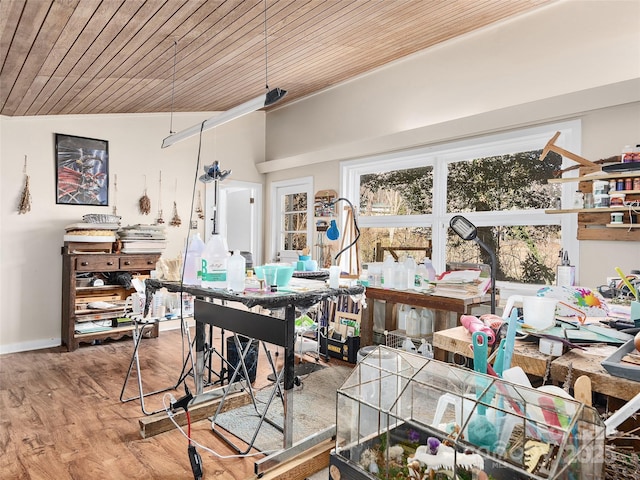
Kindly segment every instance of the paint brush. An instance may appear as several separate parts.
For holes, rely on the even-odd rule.
[[[636,288],[631,284],[626,276],[619,267],[615,267],[616,272],[620,275],[621,279],[626,286],[628,287],[630,291],[633,295],[636,301],[640,301]]]

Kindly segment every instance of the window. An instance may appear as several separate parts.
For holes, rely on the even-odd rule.
[[[274,201],[273,208],[274,216],[277,220],[273,237],[274,257],[277,257],[279,253],[288,251],[297,253],[306,247],[311,248],[313,208],[312,181],[311,176],[306,178],[289,181],[277,182],[272,183],[272,197]]]
[[[552,152],[541,162],[539,158],[544,145],[559,130],[563,148],[578,153],[580,142],[580,125],[577,121],[526,129],[414,150],[346,162],[342,163],[343,193],[349,198],[359,198],[359,221],[362,232],[359,248],[363,261],[373,261],[376,242],[381,242],[383,246],[404,246],[423,247],[431,239],[433,261],[438,271],[444,271],[449,263],[491,263],[488,254],[475,243],[463,241],[448,228],[452,215],[462,214],[478,227],[479,237],[495,251],[498,262],[497,279],[505,284],[553,284],[560,248],[568,250],[573,258],[577,257],[576,223],[575,214],[546,215],[544,210],[552,207],[558,197],[566,201],[572,197],[571,187],[566,184],[550,184],[546,181],[563,167],[562,157]]]

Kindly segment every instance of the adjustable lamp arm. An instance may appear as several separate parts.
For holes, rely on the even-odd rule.
[[[495,314],[496,305],[495,292],[496,271],[497,263],[494,251],[491,249],[477,237],[477,227],[462,215],[456,215],[450,219],[450,226],[455,233],[461,238],[466,241],[472,240],[479,244],[490,256],[491,262],[491,313]]]
[[[493,250],[489,248],[486,244],[476,237],[475,242],[479,244],[489,255],[491,260],[491,313],[495,314],[496,305],[495,290],[495,286],[496,276],[495,274],[497,266],[496,256]]]
[[[340,197],[328,203],[329,206],[332,206],[336,204],[340,201],[346,202],[349,206],[351,211],[355,229],[356,235],[352,242],[337,253],[334,258],[334,262],[338,263],[337,262],[342,253],[343,253],[352,247],[356,244],[360,237],[360,230],[357,221],[355,209],[351,201],[344,197]]]

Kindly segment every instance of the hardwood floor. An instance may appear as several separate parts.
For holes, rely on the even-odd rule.
[[[0,479],[46,479],[163,479],[167,480],[194,479],[187,452],[187,441],[176,429],[147,439],[142,439],[138,430],[138,421],[143,415],[138,401],[121,403],[119,397],[133,348],[132,339],[87,346],[70,353],[58,348],[11,354],[0,356]],[[145,392],[175,384],[182,366],[181,334],[179,330],[163,331],[157,339],[144,339],[141,351],[142,368]],[[240,459],[221,459],[201,450],[205,479],[235,480],[252,478],[255,457]],[[211,432],[210,421],[201,421],[192,425],[192,438],[224,456],[234,453]],[[264,385],[269,368],[265,357],[259,358],[256,386]],[[162,394],[147,397],[147,409],[154,410],[162,407]],[[129,382],[127,396],[136,395],[135,375]],[[181,385],[179,390],[172,392],[177,399],[185,392]],[[213,345],[220,346],[219,334]]]

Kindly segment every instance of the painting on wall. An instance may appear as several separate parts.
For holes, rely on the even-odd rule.
[[[108,141],[55,133],[56,173],[56,204],[63,204],[108,206]]]

